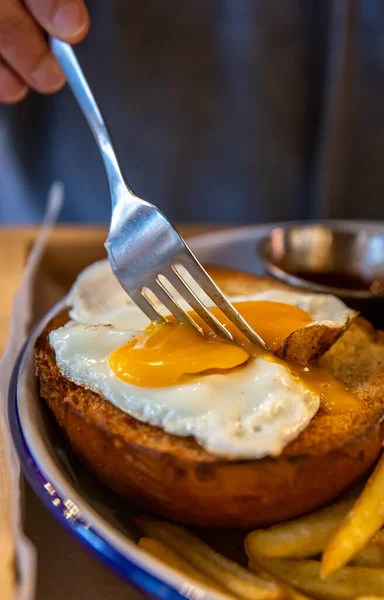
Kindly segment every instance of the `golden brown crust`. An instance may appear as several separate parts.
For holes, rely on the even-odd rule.
[[[286,339],[283,345],[277,350],[276,354],[289,362],[297,362],[303,364],[315,364],[318,360],[344,333],[351,326],[351,319],[347,321],[343,327],[332,327],[320,324],[311,326],[310,328],[300,329],[290,334]]]
[[[122,496],[136,501],[141,507],[177,521],[204,526],[251,527],[269,524],[293,517],[323,505],[336,497],[369,469],[380,451],[382,434],[379,422],[383,414],[384,378],[384,335],[376,332],[360,319],[321,360],[321,365],[347,384],[353,393],[364,401],[362,409],[356,413],[329,416],[320,411],[301,435],[285,449],[281,457],[250,461],[229,461],[218,458],[204,450],[191,438],[176,437],[132,418],[95,393],[73,383],[64,377],[57,367],[54,354],[48,340],[48,332],[64,324],[69,318],[64,310],[48,326],[36,343],[36,362],[41,392],[75,451],[90,470]],[[235,282],[234,272],[220,270],[214,276],[219,285],[229,294],[228,281]],[[237,293],[244,293],[244,286],[256,286],[254,275],[236,274]],[[271,285],[270,280],[263,279],[263,285]],[[260,292],[260,279],[256,288]]]

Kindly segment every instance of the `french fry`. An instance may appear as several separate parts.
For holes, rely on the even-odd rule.
[[[246,600],[279,600],[285,596],[284,587],[271,580],[264,580],[225,557],[219,554],[198,538],[181,527],[173,524],[147,517],[138,517],[136,521],[137,527],[147,536],[156,538],[190,563],[197,569],[223,586],[231,593]]]
[[[305,558],[317,555],[323,550],[336,531],[343,519],[355,503],[355,499],[348,499],[288,522],[273,526],[267,529],[253,531],[247,537],[246,542],[252,554],[262,554],[269,557],[284,558]]]
[[[348,499],[285,523],[279,524],[263,530],[256,530],[247,535],[247,544],[253,554],[260,554],[272,558],[309,558],[321,553],[329,542],[344,518],[355,503],[356,499]],[[355,555],[349,563],[353,565],[374,568],[384,568],[384,532],[378,531],[372,542]]]
[[[285,591],[284,600],[313,600],[306,595],[305,596],[299,591],[294,589],[286,584],[284,584],[284,593]],[[249,561],[249,569],[255,573],[262,578],[268,580],[277,581],[274,577],[259,565],[254,562]]]
[[[350,564],[372,568],[384,568],[384,547],[382,543],[378,540],[376,540],[376,535],[370,544],[369,544],[354,556],[350,563]],[[380,531],[379,534],[383,534]]]
[[[380,596],[361,596],[357,598],[355,599],[357,600],[384,600],[384,597]]]
[[[323,555],[321,573],[322,577],[328,577],[349,562],[361,550],[365,547],[384,524],[384,455],[382,455],[373,473],[368,480],[361,494],[327,546]]]
[[[253,569],[253,564],[259,565],[280,580],[297,588],[304,593],[312,595],[320,600],[353,600],[359,596],[384,596],[384,570],[359,567],[344,567],[337,573],[325,580],[320,577],[320,562],[312,560],[286,559],[272,559],[259,555],[255,557],[251,557],[250,568]]]
[[[308,596],[303,594],[300,592],[289,587],[288,589],[287,587],[287,600],[314,600]]]
[[[215,581],[194,567],[184,559],[177,554],[171,549],[157,539],[142,537],[139,542],[139,546],[144,549],[150,554],[172,568],[195,581],[196,583],[212,589],[219,592],[229,598],[236,598],[235,596],[229,595],[226,589]]]

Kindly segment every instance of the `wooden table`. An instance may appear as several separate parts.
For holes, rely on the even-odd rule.
[[[46,600],[59,597],[58,589],[62,589],[63,597],[73,597],[73,592],[70,586],[63,590],[68,583],[68,573],[64,570],[58,569],[58,561],[63,560],[72,552],[79,569],[93,569],[94,584],[101,590],[97,600],[127,598],[125,584],[118,582],[113,575],[106,574],[95,562],[75,547],[74,542],[67,537],[37,500],[31,491],[27,489],[26,514],[27,534],[37,546],[44,543],[44,551],[39,551],[39,568],[41,576],[38,581],[37,600]],[[106,227],[61,226],[56,229],[51,237],[37,277],[35,307],[35,318],[39,318],[69,288],[78,272],[88,264],[105,255],[103,246],[106,236]],[[26,260],[37,231],[33,226],[25,228],[0,228],[0,280],[1,284],[0,305],[0,357],[5,348],[8,336],[8,323],[12,308],[13,296],[20,284]],[[2,467],[4,463],[4,450],[0,438],[0,552],[2,559],[0,563],[0,587],[2,600],[13,599],[14,572],[13,565],[13,548],[11,532],[7,520],[10,509],[10,499],[6,491],[8,484],[7,474]],[[188,236],[220,228],[220,226],[187,225],[178,227],[183,235]],[[50,571],[55,573],[55,579],[42,580],[43,572]],[[79,597],[89,599],[85,588]],[[48,524],[46,528],[40,526],[42,521]],[[55,537],[60,538],[60,543],[55,544]],[[88,586],[86,577],[83,586]]]

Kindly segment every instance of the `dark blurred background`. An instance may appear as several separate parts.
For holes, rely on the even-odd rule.
[[[112,130],[128,181],[136,194],[160,206],[174,221],[253,222],[320,217],[355,218],[384,218],[384,4],[383,0],[195,0],[87,0],[91,16],[91,30],[85,41],[77,47],[78,56]],[[9,223],[35,222],[41,219],[50,183],[57,178],[65,183],[66,203],[62,216],[62,221],[108,222],[110,211],[108,186],[101,159],[88,127],[68,88],[53,97],[44,97],[33,93],[20,105],[0,108],[0,222]]]

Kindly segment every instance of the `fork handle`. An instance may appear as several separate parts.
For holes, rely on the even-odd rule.
[[[55,38],[51,37],[50,42],[51,49],[59,63],[65,75],[73,93],[86,118],[100,150],[107,173],[111,190],[121,181],[129,190],[129,187],[123,177],[114,146],[111,139],[106,123],[73,50],[70,45]]]

